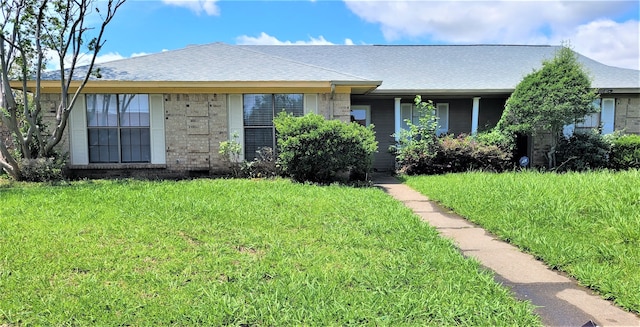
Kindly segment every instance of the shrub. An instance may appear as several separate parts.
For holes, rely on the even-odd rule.
[[[558,143],[556,151],[556,157],[559,163],[556,171],[582,171],[605,168],[608,166],[609,154],[611,145],[598,131],[594,131],[574,133],[571,137],[561,137]]]
[[[401,130],[398,140],[398,144],[389,149],[396,157],[396,166],[401,173],[410,174],[422,174],[426,173],[432,169],[433,161],[435,157],[440,150],[440,146],[437,135],[438,125],[438,117],[434,114],[435,108],[432,101],[422,101],[421,96],[418,95],[414,100],[417,109],[420,113],[419,124],[414,124],[409,120],[405,120],[409,130]]]
[[[640,135],[622,135],[622,136],[613,137],[610,155],[610,167],[616,169],[621,169],[640,168]]]
[[[444,173],[462,172],[472,170],[478,170],[498,172],[504,171],[512,166],[511,159],[511,152],[502,150],[498,145],[485,144],[472,137],[463,134],[457,137],[448,135],[440,139],[440,151],[436,157],[436,165],[442,165]]]
[[[229,169],[234,177],[239,177],[240,173],[240,170],[238,162],[240,161],[240,156],[242,149],[242,145],[238,142],[239,136],[237,132],[234,132],[231,139],[226,141],[219,142],[219,150],[218,152],[221,156],[222,161],[226,164]]]
[[[513,138],[498,131],[486,132],[479,138],[463,135],[456,137],[449,135],[437,137],[436,133],[438,128],[437,117],[433,114],[435,109],[431,101],[423,102],[420,96],[416,96],[415,100],[416,106],[420,112],[419,125],[414,125],[409,121],[405,121],[410,129],[401,131],[398,145],[391,149],[395,154],[399,172],[411,175],[416,174],[439,174],[472,170],[503,171],[512,166],[511,159],[511,152],[513,148]]]
[[[437,144],[431,149],[435,152],[428,159],[424,156],[420,157],[420,161],[413,164],[406,162],[400,171],[407,174],[438,174],[462,172],[473,170],[477,170],[497,172],[501,172],[511,168],[512,164],[510,151],[506,151],[495,145],[491,145],[480,142],[473,137],[465,135],[460,135],[456,137],[449,135],[437,139]]]
[[[282,174],[282,169],[277,161],[277,157],[271,147],[261,147],[256,153],[256,158],[252,161],[246,161],[243,163],[242,170],[243,175],[252,178],[271,178],[276,177]]]
[[[482,144],[486,145],[495,146],[503,150],[503,151],[512,152],[515,148],[515,137],[507,132],[495,128],[491,130],[479,133],[475,137],[475,139]]]
[[[21,180],[29,182],[52,182],[64,180],[64,173],[65,161],[61,159],[51,158],[39,158],[37,159],[22,159],[20,163],[22,176]]]
[[[346,123],[336,120],[325,120],[322,116],[314,114],[308,114],[302,117],[294,117],[283,112],[274,119],[274,123],[277,133],[277,141],[279,152],[279,159],[282,166],[283,173],[298,181],[308,181],[322,183],[327,183],[337,180],[340,174],[350,174],[350,180],[365,180],[371,168],[373,153],[377,151],[377,144],[372,126],[365,127],[356,123]]]

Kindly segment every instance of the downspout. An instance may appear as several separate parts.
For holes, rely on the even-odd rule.
[[[336,86],[334,82],[331,82],[330,104],[329,117],[330,115],[329,119],[333,119],[334,117],[335,96],[335,90]]]

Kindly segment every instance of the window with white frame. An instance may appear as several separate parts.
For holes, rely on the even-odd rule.
[[[151,162],[150,127],[150,113],[149,96],[145,94],[87,94],[85,98],[86,104],[86,117],[88,144],[88,155],[89,163],[147,163]]]
[[[409,128],[406,121],[409,120],[412,124],[417,125],[419,124],[420,112],[414,104],[407,103],[403,103],[401,106],[401,128],[406,130],[410,129]],[[437,103],[435,106],[435,114],[438,119],[438,127],[437,134],[440,135],[448,132],[449,128],[449,103]]]
[[[593,106],[599,108],[599,111],[595,113],[589,114],[585,116],[583,121],[576,123],[574,131],[577,132],[588,132],[594,129],[598,129],[600,127],[601,107],[601,99],[598,99],[593,102]]]
[[[273,119],[279,112],[284,111],[295,116],[302,116],[304,113],[304,98],[303,94],[243,94],[243,101],[244,143],[244,159],[251,160],[256,157],[256,153],[260,148],[267,147],[276,148],[275,129],[273,123]]]

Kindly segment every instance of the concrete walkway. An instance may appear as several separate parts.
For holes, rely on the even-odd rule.
[[[640,326],[640,318],[613,305],[587,289],[577,285],[576,281],[548,268],[530,255],[523,253],[513,246],[499,240],[481,228],[466,220],[439,207],[424,196],[390,176],[377,176],[374,180],[375,185],[406,205],[424,220],[436,228],[440,234],[453,240],[464,255],[478,260],[482,265],[495,273],[495,279],[512,290],[516,298],[529,301],[537,307],[536,311],[545,326]]]

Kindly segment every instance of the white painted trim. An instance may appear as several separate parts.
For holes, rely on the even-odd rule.
[[[304,94],[304,101],[303,99],[304,105],[304,114],[312,113],[317,114],[318,112],[318,94]]]
[[[437,117],[439,118],[438,121],[439,126],[437,131],[438,135],[449,132],[449,103],[437,103],[436,105]]]
[[[395,141],[398,142],[400,137],[401,126],[402,122],[401,113],[401,98],[395,98],[394,101],[394,133]]]
[[[235,132],[239,136],[237,140],[241,146],[241,149],[239,159],[241,163],[244,159],[244,133],[243,110],[243,94],[229,94],[227,99],[228,107],[228,115],[229,119],[228,124],[228,136],[229,140],[232,140],[232,136]]]
[[[72,165],[86,165],[89,163],[88,142],[88,137],[86,115],[86,102],[85,95],[83,95],[78,97],[71,112],[69,117],[70,147],[70,157]]]
[[[352,105],[350,110],[365,110],[365,114],[366,116],[365,118],[366,122],[366,126],[369,126],[371,123],[371,112],[370,105]]]
[[[615,126],[615,99],[610,98],[602,99],[602,105],[600,118],[600,122],[602,126],[602,134],[610,134],[614,132]]]
[[[471,134],[473,135],[477,134],[478,130],[479,114],[480,101],[481,97],[473,97],[472,115]]]
[[[150,131],[151,151],[151,164],[166,164],[165,135],[165,128],[164,123],[165,119],[164,110],[164,99],[162,94],[150,94],[149,97]]]

